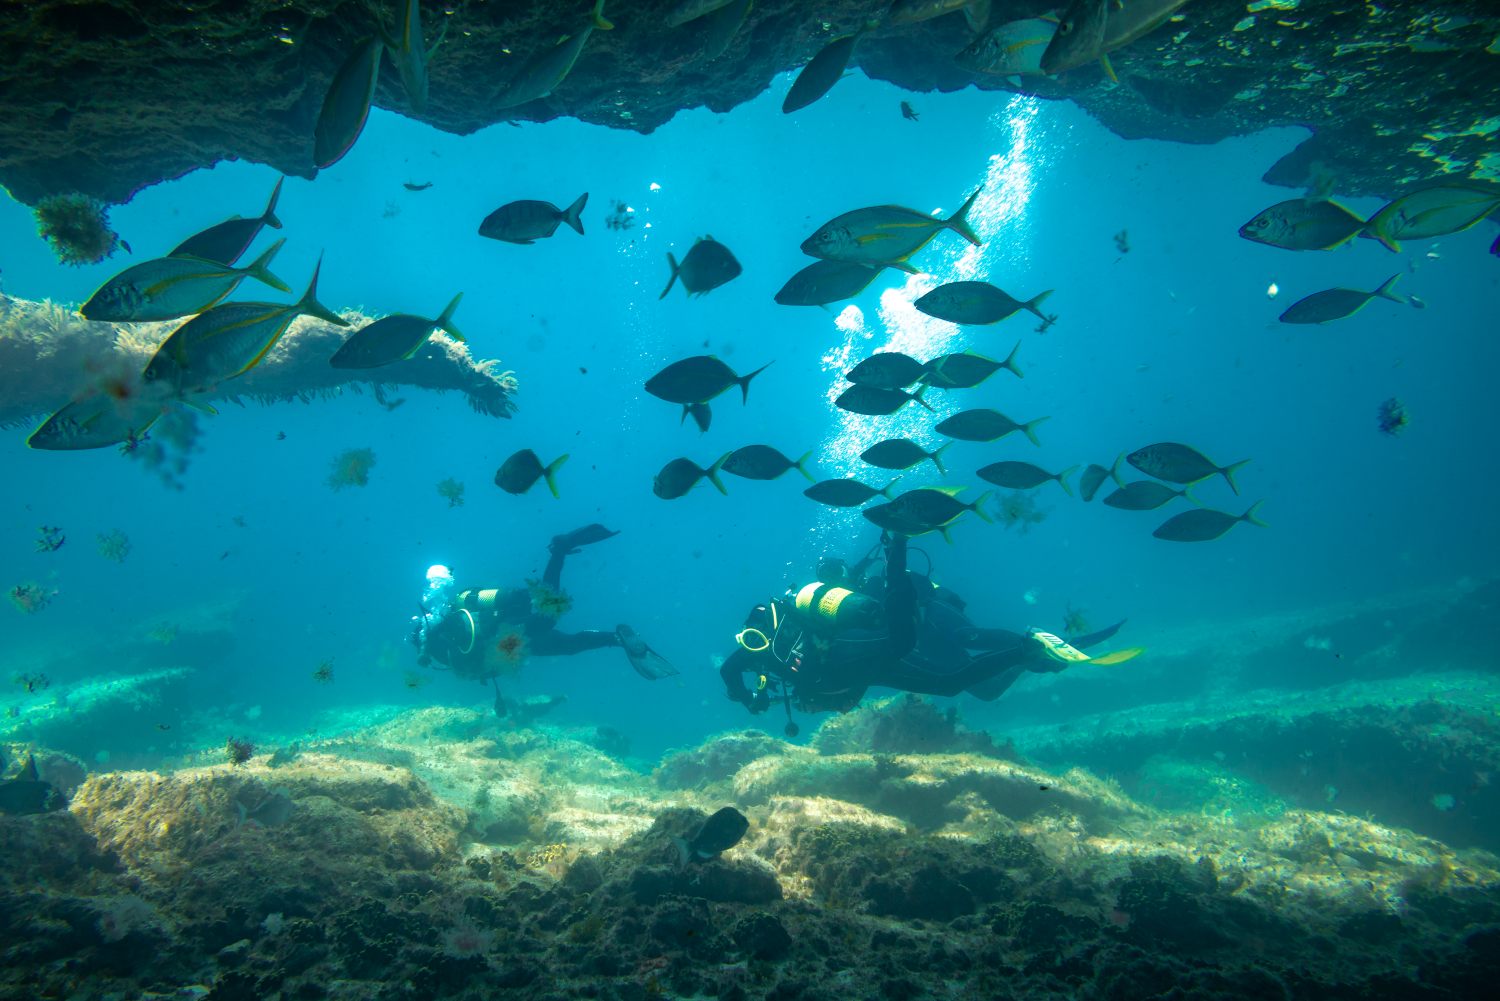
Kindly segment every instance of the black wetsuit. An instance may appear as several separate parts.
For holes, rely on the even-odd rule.
[[[1025,635],[1005,630],[977,628],[966,616],[962,599],[923,576],[906,571],[906,538],[897,535],[888,543],[883,593],[884,623],[879,629],[844,629],[825,637],[791,619],[778,605],[775,620],[782,623],[780,640],[757,652],[739,645],[719,669],[729,697],[757,712],[769,707],[771,680],[803,710],[818,711],[853,709],[870,687],[886,687],[914,693],[951,696],[973,689],[982,698],[997,698],[1024,670],[1052,670]],[[776,633],[770,608],[758,606],[749,623],[770,638]],[[744,685],[745,674],[768,679],[754,694]]]

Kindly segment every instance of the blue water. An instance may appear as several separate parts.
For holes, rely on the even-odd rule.
[[[749,607],[808,577],[820,553],[862,554],[877,536],[857,513],[826,510],[803,497],[796,473],[771,484],[729,478],[727,498],[704,485],[674,503],[651,495],[652,474],[676,455],[706,463],[736,446],[763,441],[794,457],[813,449],[819,479],[858,472],[858,451],[891,432],[938,444],[925,412],[847,422],[831,405],[845,366],[888,344],[922,358],[967,348],[1002,358],[1019,339],[1024,381],[1002,372],[975,390],[932,395],[941,414],[990,405],[1021,421],[1048,414],[1038,450],[1020,437],[950,448],[948,482],[982,487],[973,470],[1006,457],[1056,470],[1164,439],[1191,443],[1222,464],[1250,457],[1235,498],[1221,480],[1196,488],[1203,503],[1238,514],[1258,499],[1269,529],[1240,525],[1212,544],[1173,546],[1149,534],[1171,511],[1128,513],[1038,490],[1047,518],[1026,533],[966,520],[951,547],[931,535],[918,544],[982,624],[1058,628],[1069,604],[1102,623],[1130,617],[1120,642],[1149,647],[1174,634],[1491,574],[1500,546],[1492,499],[1499,471],[1485,435],[1498,344],[1488,331],[1500,265],[1485,253],[1492,225],[1391,253],[1369,240],[1333,253],[1291,253],[1242,241],[1235,230],[1263,207],[1295,194],[1258,180],[1304,133],[1287,129],[1200,147],[1118,139],[1073,107],[972,91],[918,97],[854,76],[795,118],[778,110],[788,79],[728,116],[692,110],[648,137],[563,121],[456,136],[377,110],[352,154],[313,181],[288,178],[278,211],[288,241],[273,269],[299,292],[322,253],[321,300],[332,306],[435,315],[457,290],[466,294],[456,317],[476,357],[501,359],[521,382],[513,420],[476,415],[460,397],[400,387],[405,406],[387,413],[368,395],[271,406],[219,407],[177,491],[111,449],[90,453],[28,451],[25,427],[0,435],[0,584],[39,580],[60,593],[39,615],[0,609],[0,663],[8,673],[45,668],[59,684],[122,669],[110,651],[161,623],[224,630],[227,643],[188,654],[194,704],[143,708],[139,732],[99,732],[91,752],[175,753],[222,745],[227,729],[284,738],[326,727],[330,712],[366,705],[489,704],[489,690],[442,674],[417,691],[402,684],[416,657],[405,636],[429,563],[450,564],[463,584],[509,586],[539,575],[551,535],[597,520],[622,533],[568,561],[563,584],[576,601],[561,629],[607,628],[626,621],[682,670],[678,678],[648,684],[613,650],[529,663],[506,692],[566,694],[557,722],[620,728],[642,761],[748,720],[724,695],[715,668]],[[822,220],[884,201],[950,214],[979,183],[981,252],[944,233],[915,259],[931,278],[886,273],[845,309],[781,308],[771,296],[807,260],[797,246]],[[110,218],[142,259],[231,214],[258,214],[277,175],[268,167],[230,162],[143,190]],[[26,206],[0,204],[5,293],[77,303],[128,261],[61,267],[38,238]],[[705,436],[641,387],[666,362],[711,350],[742,372],[774,361],[743,405],[726,393]],[[908,302],[940,280],[984,277],[1022,299],[1048,288],[1058,323],[1044,335],[1024,313],[996,327],[959,329],[914,315]],[[567,202],[590,191],[583,239],[566,229],[530,247],[478,238],[479,220],[518,197]],[[1329,327],[1283,327],[1275,317],[1297,298],[1338,284],[1370,290],[1394,272],[1426,310],[1380,301]],[[667,280],[666,251],[681,254],[704,233],[726,243],[745,266],[743,277],[701,299],[656,298]],[[503,494],[491,484],[497,464],[519,447],[572,458],[559,475],[562,496]],[[334,456],[364,446],[378,455],[368,487],[334,492],[325,483]],[[1398,395],[1414,420],[1399,439],[1378,433],[1376,405]],[[94,535],[120,529],[134,548],[120,565],[97,555]],[[32,552],[38,525],[61,525],[71,541],[52,555]],[[1003,732],[1009,710],[962,700],[965,713]],[[636,227],[619,233],[603,226],[614,199],[634,206]],[[466,504],[450,509],[434,485],[449,476],[466,483]],[[331,658],[337,681],[316,685],[311,672]],[[901,98],[918,106],[919,124],[900,118]]]

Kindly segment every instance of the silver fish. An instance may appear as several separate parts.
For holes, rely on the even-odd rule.
[[[248,276],[281,291],[289,291],[289,287],[267,269],[285,242],[280,239],[248,266],[239,268],[193,257],[164,257],[134,265],[113,277],[97,290],[79,310],[80,315],[92,320],[140,322],[173,319],[201,312],[226,297]]]
[[[548,96],[564,81],[576,62],[594,29],[610,30],[615,26],[603,17],[604,0],[596,0],[590,19],[579,31],[531,57],[495,98],[492,106],[500,109],[515,107]]]

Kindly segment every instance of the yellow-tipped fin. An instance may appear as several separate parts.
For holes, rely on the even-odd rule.
[[[805,468],[805,464],[813,455],[813,451],[808,451],[801,456],[793,465],[803,476],[811,482],[817,482],[815,477]]]
[[[556,472],[566,463],[570,456],[569,454],[564,454],[543,469],[543,476],[551,493],[555,498],[559,498],[559,492],[555,477]]]

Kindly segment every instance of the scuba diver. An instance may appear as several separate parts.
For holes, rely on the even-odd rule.
[[[1074,663],[1114,664],[1129,660],[1142,652],[1138,647],[1094,658],[1078,649],[1111,638],[1124,622],[1069,642],[1039,629],[1022,633],[976,626],[966,615],[964,600],[926,575],[907,571],[907,536],[899,534],[884,535],[885,579],[866,578],[879,544],[851,569],[835,558],[819,563],[818,580],[754,608],[736,637],[737,647],[719,669],[729,698],[760,714],[779,698],[786,706],[788,736],[798,733],[791,719],[793,704],[806,712],[853,710],[870,687],[886,687],[919,694],[955,696],[964,691],[989,702],[998,698],[1025,672],[1055,673]]]
[[[628,625],[620,624],[613,631],[589,630],[569,634],[556,629],[556,620],[572,604],[560,589],[560,577],[565,557],[581,552],[581,548],[619,534],[599,524],[593,524],[553,538],[548,547],[550,556],[541,580],[510,590],[471,588],[455,593],[455,580],[447,566],[431,566],[419,615],[414,617],[410,641],[420,649],[418,663],[425,667],[436,661],[458,675],[495,685],[497,716],[508,712],[498,687],[498,676],[519,666],[527,656],[566,656],[606,647],[621,647],[633,669],[643,677],[655,681],[679,672],[644,642]]]

